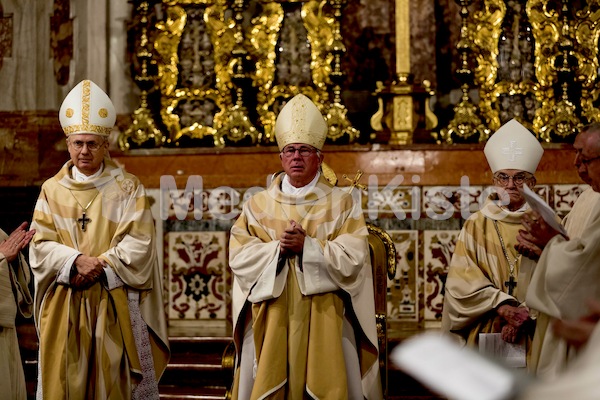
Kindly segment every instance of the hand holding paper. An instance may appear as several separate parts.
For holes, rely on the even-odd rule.
[[[548,204],[525,184],[524,184],[520,191],[533,211],[537,212],[538,215],[534,218],[542,218],[545,223],[559,233],[567,237],[567,233],[564,227],[559,223],[560,219]]]
[[[531,258],[540,255],[542,250],[548,242],[551,239],[558,234],[560,234],[568,238],[565,228],[560,224],[558,216],[554,212],[547,203],[531,190],[526,184],[520,190],[530,207],[532,211],[523,215],[522,220],[523,229],[518,232],[516,249],[521,253]]]

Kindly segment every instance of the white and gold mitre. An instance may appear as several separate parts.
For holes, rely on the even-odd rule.
[[[489,138],[484,149],[484,153],[493,173],[499,170],[506,169],[512,169],[526,171],[534,174],[544,151],[541,145],[535,136],[526,128],[516,120],[512,119],[505,124]]]
[[[94,134],[104,136],[109,136],[114,126],[116,119],[116,112],[113,103],[105,92],[93,82],[89,80],[83,80],[68,93],[63,102],[60,108],[59,115],[59,120],[64,132],[68,136],[74,134]]]
[[[310,145],[320,150],[323,146],[328,132],[328,125],[317,107],[308,97],[302,94],[297,94],[282,109],[277,118],[275,125],[275,135],[279,149],[281,150],[287,145],[293,143],[302,143]]]

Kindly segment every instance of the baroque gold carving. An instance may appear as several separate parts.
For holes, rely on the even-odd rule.
[[[597,81],[598,61],[598,38],[600,34],[599,19],[599,1],[588,1],[586,7],[572,12],[566,0],[557,8],[549,7],[548,0],[534,0],[527,3],[527,10],[536,40],[540,45],[536,47],[536,68],[538,79],[547,89],[543,92],[544,99],[539,117],[534,124],[544,141],[552,141],[557,138],[562,139],[572,136],[586,123],[600,121],[599,110],[593,105],[598,97]],[[580,89],[581,95],[577,100],[569,98],[569,87]],[[557,93],[551,87],[559,82]]]
[[[473,25],[470,21],[468,8],[472,2],[471,0],[456,0],[460,7],[461,23],[461,33],[459,42],[457,48],[461,57],[461,64],[456,73],[462,83],[461,88],[462,93],[460,101],[454,108],[455,115],[447,127],[440,130],[439,136],[436,134],[433,135],[438,143],[452,143],[456,140],[464,141],[469,140],[474,137],[478,138],[478,142],[485,142],[491,133],[483,118],[481,117],[480,108],[475,105],[469,94],[471,86],[474,80],[471,65],[471,59],[473,52],[478,50],[483,53],[481,56],[475,55],[476,59],[486,58],[486,53],[474,45],[476,32],[488,30],[488,35],[490,29],[484,29],[485,25]],[[490,9],[488,1],[483,1],[485,10]],[[489,47],[490,41],[480,40],[480,45],[486,42]],[[481,14],[476,14],[476,18],[481,18]],[[487,49],[489,53],[493,53],[493,49]],[[486,69],[485,65],[480,68]],[[479,72],[480,76],[483,74]]]
[[[525,2],[506,2],[502,0],[473,1],[473,11],[461,29],[461,40],[457,46],[464,64],[456,73],[466,78],[469,67],[464,57],[472,52],[475,63],[473,69],[473,83],[479,90],[479,104],[475,108],[468,96],[463,82],[463,96],[455,108],[456,114],[449,126],[440,132],[440,141],[453,142],[452,136],[468,135],[478,126],[485,126],[492,133],[510,118],[516,118],[546,142],[569,140],[584,124],[600,120],[600,112],[597,107],[598,93],[598,39],[600,35],[600,4],[598,0],[586,2],[580,9],[572,9],[568,1],[532,0]],[[471,6],[471,1],[461,0],[461,15],[469,16],[464,6]]]
[[[149,75],[148,69],[152,59],[152,55],[149,49],[149,42],[147,32],[148,19],[147,17],[149,4],[145,0],[139,4],[138,11],[140,15],[141,32],[139,46],[139,50],[136,55],[140,63],[141,70],[134,78],[141,90],[141,102],[140,106],[133,114],[131,126],[119,135],[118,141],[118,145],[121,150],[128,150],[134,144],[141,147],[148,143],[152,143],[154,147],[158,147],[164,143],[166,139],[162,133],[157,127],[154,118],[151,113],[147,99],[149,91],[153,90],[153,77]]]
[[[502,0],[483,1],[482,9],[475,12],[469,25],[473,33],[472,37],[476,64],[474,71],[474,83],[480,87],[480,98],[479,109],[490,130],[495,132],[501,125],[500,119],[494,105],[501,94],[518,89],[512,82],[501,82],[496,86],[498,65],[497,59],[498,53],[498,42],[501,31],[501,25],[505,14],[506,8]],[[472,117],[476,111],[467,106],[468,111],[463,117]],[[485,134],[480,139],[487,139]]]
[[[227,141],[234,143],[248,137],[252,143],[257,143],[260,136],[245,114],[245,108],[232,98],[231,92],[236,90],[232,82],[233,54],[237,44],[236,37],[236,21],[225,16],[229,2],[225,0],[166,0],[162,2],[166,7],[166,19],[156,24],[158,32],[155,44],[155,50],[159,56],[158,65],[158,86],[161,92],[161,108],[160,113],[164,124],[169,133],[169,142],[176,144],[185,137],[192,139],[211,138],[215,147],[224,147]],[[184,47],[188,48],[187,57],[181,58],[179,52]],[[183,69],[189,72],[189,81],[183,82]]]
[[[347,111],[346,107],[342,104],[341,93],[341,88],[345,75],[341,66],[341,60],[346,50],[341,34],[341,26],[342,10],[346,0],[330,0],[333,8],[334,19],[332,25],[333,42],[328,45],[329,53],[333,58],[330,76],[332,84],[332,98],[326,112],[326,119],[329,126],[328,138],[335,142],[346,135],[351,143],[358,138],[359,133],[350,123],[346,117]]]
[[[346,117],[346,109],[339,101],[330,103],[328,88],[333,84],[331,79],[334,56],[336,34],[339,30],[339,22],[324,11],[328,2],[311,0],[305,1],[277,1],[263,0],[258,2],[261,7],[260,13],[251,20],[250,26],[246,33],[250,58],[254,61],[254,72],[251,77],[257,90],[257,110],[259,122],[264,131],[263,142],[274,143],[275,139],[273,129],[279,110],[286,101],[300,92],[310,97],[325,116],[330,128],[328,138],[335,140],[347,133],[351,135],[355,132]],[[284,67],[283,56],[286,51],[304,51],[307,45],[310,54],[306,67],[310,69],[308,81],[294,80],[289,72],[277,69]],[[281,36],[286,23],[293,34],[291,38]],[[285,47],[292,44],[293,50]],[[302,37],[306,37],[306,43],[302,42]],[[283,80],[287,75],[288,81]]]
[[[370,224],[367,225],[370,234],[378,237],[382,242],[385,247],[387,260],[386,265],[386,271],[388,279],[393,280],[396,274],[396,250],[395,245],[392,239],[388,233],[380,227]]]

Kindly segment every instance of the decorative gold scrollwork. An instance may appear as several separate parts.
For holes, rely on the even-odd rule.
[[[598,91],[598,38],[600,34],[600,1],[590,1],[580,9],[572,9],[568,1],[533,0],[516,2],[507,2],[500,0],[486,0],[476,3],[477,10],[472,13],[468,26],[472,40],[468,48],[475,53],[474,83],[479,87],[480,101],[478,105],[482,117],[490,130],[494,131],[511,118],[516,118],[546,142],[569,140],[584,124],[600,120],[600,112],[597,107]],[[458,117],[464,124],[472,113],[464,112]]]
[[[461,88],[462,93],[460,101],[454,108],[455,115],[447,127],[440,130],[439,136],[435,134],[433,135],[438,143],[452,143],[456,140],[467,141],[476,138],[480,142],[485,142],[490,134],[490,130],[481,114],[481,109],[475,104],[470,95],[470,89],[475,80],[471,65],[471,58],[475,52],[475,58],[481,62],[487,59],[487,54],[493,54],[493,48],[489,48],[491,41],[481,38],[477,40],[479,47],[477,47],[474,37],[478,32],[491,31],[493,36],[494,24],[473,24],[469,17],[471,0],[456,0],[461,7],[460,14],[462,19],[460,40],[457,45],[461,58],[461,64],[456,72],[462,83]],[[481,67],[476,67],[480,81],[485,74],[493,73],[493,63],[483,62]],[[485,13],[478,12],[475,19],[481,19]],[[488,11],[493,8],[488,6],[483,8]],[[491,79],[486,77],[483,81]],[[484,45],[488,46],[483,51]],[[484,0],[485,5],[489,3]]]
[[[216,147],[224,147],[227,141],[235,143],[248,136],[251,143],[257,143],[261,136],[250,122],[243,107],[233,99],[231,93],[236,90],[231,78],[234,59],[232,55],[236,46],[236,22],[231,18],[225,17],[229,1],[225,0],[165,0],[166,12],[166,19],[156,24],[158,32],[155,43],[155,49],[158,56],[158,86],[161,92],[161,113],[162,121],[169,133],[169,142],[176,145],[186,138],[190,140],[212,138],[212,144]]]
[[[332,63],[335,57],[332,51],[336,30],[339,30],[338,21],[325,12],[326,1],[281,1],[263,0],[258,2],[263,9],[251,20],[251,26],[246,33],[249,46],[249,56],[254,62],[253,84],[257,89],[257,110],[259,122],[264,132],[263,142],[272,144],[275,140],[273,129],[279,111],[286,101],[301,92],[311,98],[326,117],[331,129],[328,138],[334,140],[348,133],[357,136],[346,117],[346,110],[340,102],[328,104],[330,96],[328,90],[331,85]]]
[[[153,117],[147,100],[149,91],[153,90],[153,78],[149,73],[149,68],[152,59],[152,55],[148,38],[148,2],[142,1],[137,8],[140,16],[141,33],[139,44],[139,50],[135,53],[140,65],[140,71],[133,77],[141,90],[140,99],[140,107],[134,111],[132,118],[132,124],[123,132],[118,136],[118,145],[121,150],[128,150],[132,144],[140,147],[152,143],[156,148],[165,142],[166,138],[158,128]]]
[[[536,46],[536,69],[539,81],[547,88],[539,115],[534,125],[539,130],[541,138],[545,141],[563,140],[574,135],[584,124],[600,120],[599,110],[594,104],[598,97],[597,81],[598,61],[598,39],[600,35],[599,14],[600,2],[590,0],[584,8],[572,11],[566,1],[554,7],[546,0],[534,0],[527,3],[527,10],[539,47]],[[580,92],[579,96],[571,95]]]
[[[600,35],[600,0],[587,1],[580,9],[573,9],[568,0],[536,0],[507,2],[502,0],[456,0],[460,4],[463,21],[460,40],[457,46],[463,63],[456,73],[463,83],[461,87],[463,94],[455,109],[455,116],[448,126],[440,131],[439,142],[453,142],[455,138],[468,139],[484,126],[491,133],[512,118],[516,118],[544,141],[568,141],[584,124],[600,120],[600,111],[598,107],[598,39]],[[479,102],[476,107],[469,95],[471,90],[469,76],[472,70],[473,84],[479,91]],[[480,141],[486,141],[487,133],[479,136]],[[471,59],[476,63],[472,69],[469,65]]]

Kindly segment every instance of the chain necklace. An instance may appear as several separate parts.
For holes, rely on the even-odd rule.
[[[81,218],[77,219],[77,222],[80,222],[82,231],[85,232],[86,230],[86,224],[90,223],[92,221],[91,219],[86,217],[86,211],[97,197],[100,192],[99,190],[89,203],[84,207],[81,204],[77,199],[71,190],[69,188],[69,191],[77,203],[82,209],[83,210]]]
[[[508,263],[509,267],[509,280],[503,283],[508,287],[508,294],[513,296],[513,291],[517,284],[514,276],[514,272],[517,262],[519,261],[520,255],[516,257],[512,263],[511,262],[509,255],[504,242],[503,238],[500,233],[498,225],[496,220],[493,220],[494,226],[499,238],[503,253]]]
[[[317,202],[316,200],[315,200],[306,211],[304,216],[300,215],[300,213],[298,213],[300,218],[296,223],[301,226],[304,221],[310,213],[315,206]],[[288,222],[292,220],[291,219],[288,213],[286,212],[284,203],[281,203],[281,210],[283,214],[286,218]],[[289,206],[289,211],[291,212],[293,208],[293,204]]]

